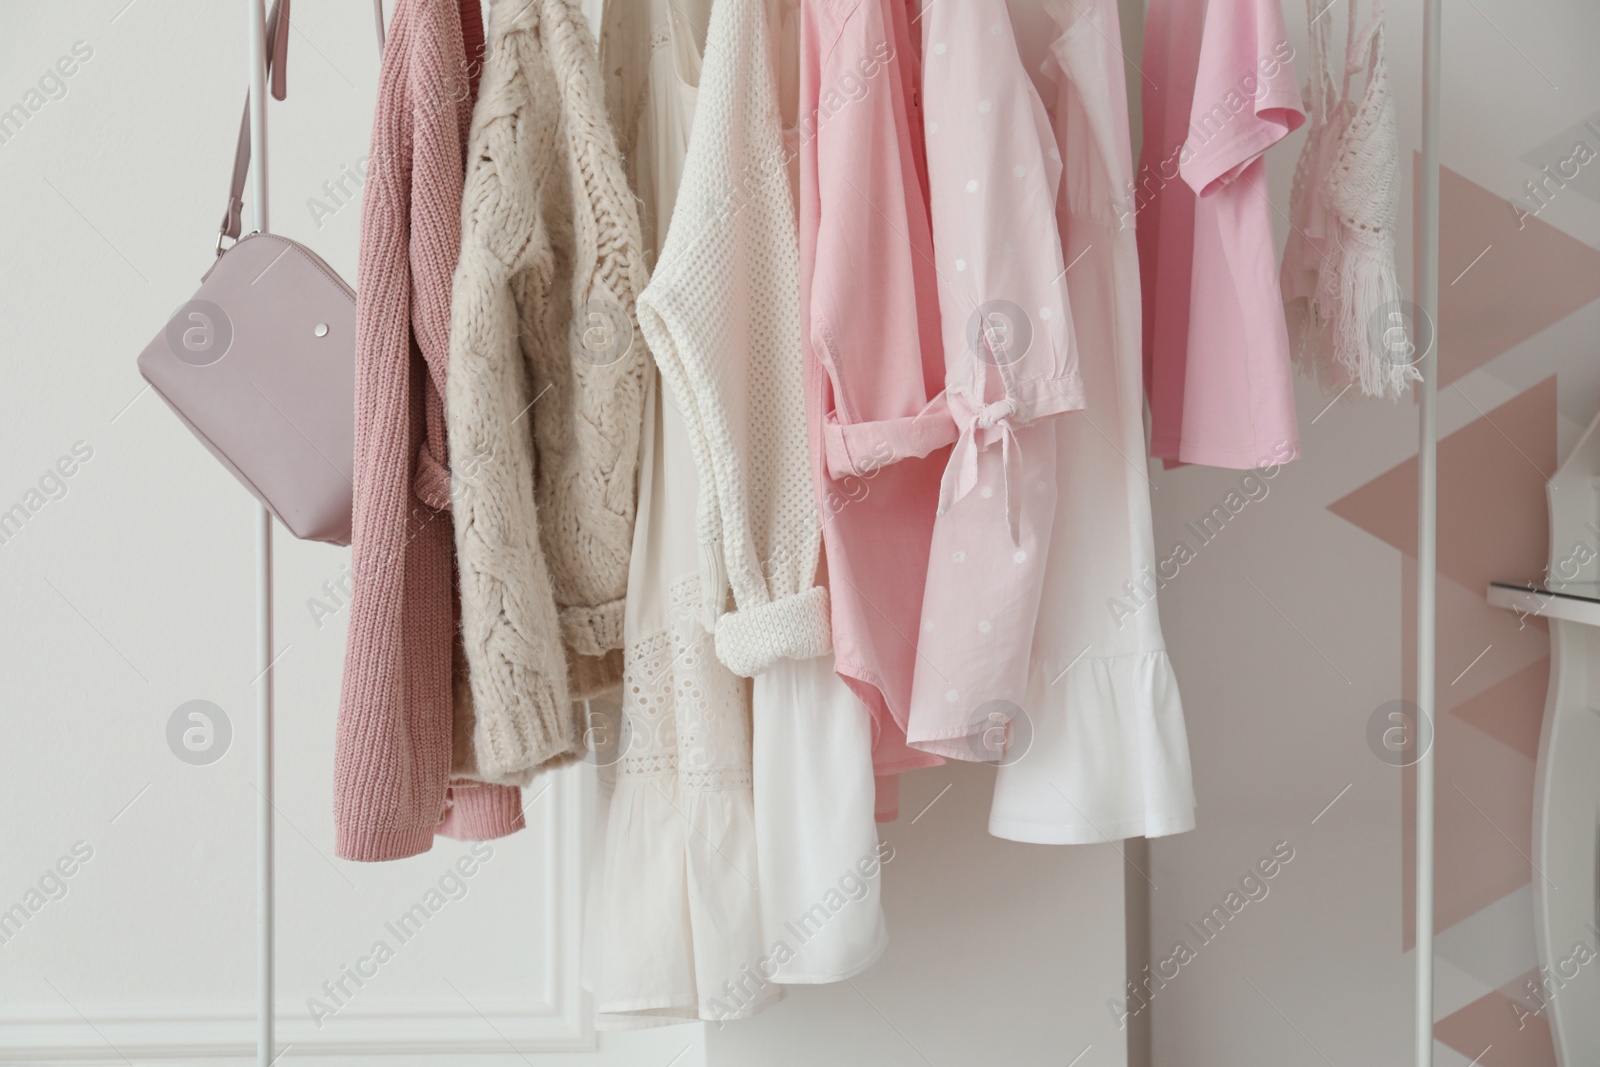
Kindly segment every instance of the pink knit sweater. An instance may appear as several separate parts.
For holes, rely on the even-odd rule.
[[[455,614],[453,543],[443,416],[452,280],[459,252],[465,147],[483,38],[479,0],[398,0],[383,59],[364,196],[358,273],[353,554],[355,576],[336,746],[335,811],[338,856],[356,860],[394,860],[428,850],[436,833],[475,839],[499,837],[523,826],[519,789],[450,780],[452,745],[452,655]]]

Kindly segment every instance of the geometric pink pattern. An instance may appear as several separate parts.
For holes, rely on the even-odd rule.
[[[1439,609],[1437,688],[1439,711],[1435,718],[1436,796],[1435,930],[1442,932],[1530,882],[1534,761],[1547,684],[1548,634],[1540,621],[1521,628],[1514,614],[1488,606],[1483,596],[1489,581],[1538,577],[1548,555],[1548,516],[1544,485],[1556,466],[1556,381],[1553,375],[1439,441]],[[1403,692],[1415,697],[1416,459],[1411,458],[1330,505],[1331,511],[1402,551]],[[1402,947],[1408,952],[1415,942],[1411,904],[1415,879],[1415,773],[1408,767],[1399,778],[1402,828]]]
[[[1538,577],[1544,568],[1548,551],[1548,508],[1544,485],[1555,467],[1556,377],[1548,378],[1439,441],[1438,524],[1439,572],[1482,597],[1490,581]],[[1415,559],[1417,511],[1417,465],[1414,456],[1331,504],[1328,509]]]
[[[1542,1015],[1533,1015],[1528,1007],[1495,989],[1451,1015],[1438,1021],[1435,1026],[1435,1038],[1482,1067],[1557,1067],[1550,1026]]]
[[[1515,214],[1507,200],[1448,168],[1442,168],[1440,198],[1440,269],[1439,326],[1440,384],[1442,389],[1600,297],[1600,252],[1535,216]],[[1414,181],[1420,183],[1420,157],[1415,155]]]
[[[1451,709],[1450,713],[1532,761],[1537,759],[1544,709],[1545,690],[1549,679],[1550,660],[1547,656],[1533,662]]]

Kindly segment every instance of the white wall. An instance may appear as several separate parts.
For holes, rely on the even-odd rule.
[[[1127,1038],[1104,1005],[1123,984],[1123,868],[1117,845],[1061,848],[1021,844],[989,837],[986,825],[995,772],[989,767],[963,764],[929,769],[904,778],[900,821],[882,828],[882,838],[894,848],[894,860],[883,868],[884,902],[892,940],[884,957],[859,978],[829,986],[791,987],[784,1001],[748,1022],[710,1030],[709,1067],[810,1067],[823,1063],[888,1067],[982,1064],[1125,1067]]]
[[[244,5],[108,1],[67,5],[9,5],[0,16],[0,98],[8,109],[74,48],[82,61],[53,98],[0,146],[0,237],[8,416],[0,430],[0,500],[22,503],[60,456],[90,456],[0,548],[0,659],[6,740],[0,758],[0,796],[11,815],[0,829],[0,908],[24,901],[52,865],[76,846],[88,859],[0,950],[0,1060],[163,1061],[254,1046],[254,896],[253,503],[140,381],[133,359],[210,263],[244,88]],[[415,1050],[429,1062],[478,1063],[472,1052],[574,1049],[585,1063],[662,1062],[699,1063],[698,1028],[619,1038],[598,1055],[575,983],[585,792],[571,773],[529,807],[529,832],[495,844],[429,924],[403,943],[386,925],[436,885],[467,847],[450,841],[408,862],[361,866],[332,859],[331,760],[345,621],[342,613],[318,620],[308,604],[348,567],[349,552],[277,537],[279,999],[282,1038],[304,1062],[327,1062],[344,1051]],[[365,155],[378,66],[369,6],[295,4],[288,102],[272,105],[272,208],[276,229],[310,244],[353,281],[360,205],[351,201],[319,220],[307,202]],[[167,720],[180,703],[214,701],[232,724],[231,746],[210,766],[184,764],[167,748]],[[395,957],[319,1026],[306,1002],[383,939]]]
[[[0,549],[0,704],[7,730],[0,765],[0,909],[20,901],[78,841],[92,854],[0,951],[0,1062],[242,1062],[254,1040],[254,503],[143,385],[133,360],[210,264],[244,86],[243,5],[88,0],[70,5],[8,4],[0,15],[0,108],[19,101],[74,44],[90,57],[0,150],[0,345],[11,401],[0,427],[0,510],[23,501],[62,455],[91,453]],[[443,841],[431,853],[398,863],[362,866],[332,859],[331,759],[345,620],[311,610],[347,569],[349,551],[299,542],[277,537],[279,1002],[282,1038],[296,1063],[341,1063],[349,1053],[379,1053],[382,1063],[727,1064],[1062,1062],[1122,1067],[1122,1039],[1102,1005],[1122,981],[1122,868],[1113,848],[1052,849],[998,842],[984,833],[990,772],[982,767],[930,772],[906,782],[903,821],[885,831],[898,853],[884,880],[893,943],[884,961],[850,985],[800,991],[758,1020],[711,1035],[695,1025],[594,1038],[575,982],[584,790],[572,774],[530,805],[530,830],[503,842],[420,934],[402,946],[383,925],[431,889],[467,846]],[[295,4],[288,102],[271,105],[273,228],[314,247],[353,282],[360,203],[314,212],[308,202],[365,155],[378,64],[367,3]],[[167,719],[190,700],[213,701],[230,721],[233,739],[216,763],[190,766],[168,750]],[[396,955],[319,1029],[306,1002],[383,938]]]

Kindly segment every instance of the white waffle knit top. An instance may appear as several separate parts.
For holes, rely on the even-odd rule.
[[[808,659],[831,651],[827,589],[817,583],[821,528],[810,476],[802,374],[797,219],[777,83],[771,0],[719,4],[709,26],[695,121],[671,226],[651,282],[638,299],[639,324],[660,369],[668,401],[678,407],[688,425],[700,482],[697,510],[703,614],[714,631],[717,657],[737,675],[755,676],[780,658]],[[730,589],[735,609],[725,610]]]

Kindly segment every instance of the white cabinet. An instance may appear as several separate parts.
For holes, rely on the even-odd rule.
[[[1551,536],[1550,564],[1542,581],[1527,584],[1495,583],[1488,591],[1489,602],[1528,619],[1543,618],[1550,624],[1551,672],[1537,764],[1533,835],[1533,885],[1543,1013],[1550,1023],[1560,1067],[1579,1067],[1592,1062],[1593,1050],[1600,1048],[1600,897],[1597,893],[1597,870],[1600,866],[1600,478],[1600,421],[1597,417],[1548,484]]]

